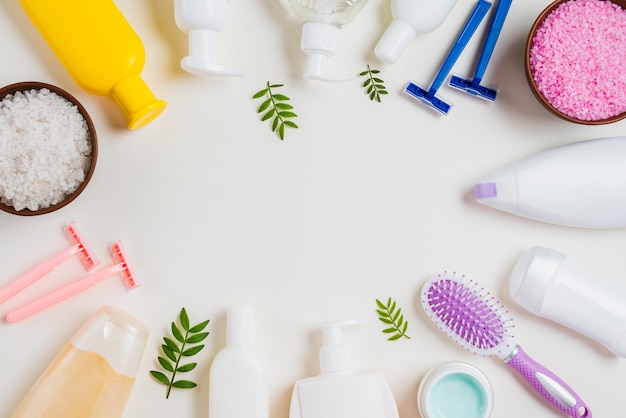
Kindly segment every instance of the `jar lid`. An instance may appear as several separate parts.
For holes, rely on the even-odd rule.
[[[489,418],[493,407],[493,390],[485,375],[473,366],[463,362],[449,362],[432,369],[422,378],[418,391],[417,400],[420,413],[424,418]]]

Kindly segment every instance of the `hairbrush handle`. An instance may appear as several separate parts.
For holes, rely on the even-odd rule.
[[[534,360],[523,351],[521,347],[517,346],[509,357],[504,361],[510,366],[518,372],[547,400],[564,413],[573,418],[592,418],[592,413],[587,406],[577,394],[561,379],[551,371]]]

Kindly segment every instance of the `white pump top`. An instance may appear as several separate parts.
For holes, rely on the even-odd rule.
[[[320,350],[320,369],[322,374],[327,373],[339,373],[352,371],[353,367],[351,352],[343,345],[341,335],[341,327],[368,322],[364,320],[349,320],[323,326],[324,344]]]
[[[242,76],[243,72],[240,68],[234,67],[228,67],[217,64],[218,34],[216,31],[204,29],[195,29],[188,32],[189,42],[189,55],[183,58],[181,62],[181,67],[186,71],[196,75],[238,76]]]
[[[332,23],[317,21],[309,21],[303,24],[301,42],[301,49],[308,57],[308,62],[307,69],[303,76],[306,79],[313,79],[325,81],[345,81],[354,78],[349,76],[341,76],[324,74],[324,63],[327,57],[333,56],[337,50],[340,27]]]

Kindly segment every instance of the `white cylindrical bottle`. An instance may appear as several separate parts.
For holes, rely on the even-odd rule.
[[[218,33],[225,28],[228,17],[228,6],[229,0],[174,0],[175,21],[178,27],[189,35],[189,55],[181,60],[181,67],[186,71],[198,75],[239,76],[243,74],[241,69],[233,67],[226,67],[218,64],[217,43]]]
[[[129,397],[140,365],[149,331],[142,323],[119,310],[109,307],[103,307],[87,321],[65,346],[38,380],[15,412],[12,418],[51,417],[75,417],[108,418],[121,417]]]
[[[418,34],[432,31],[441,25],[452,9],[457,0],[391,0],[391,8],[393,20],[377,44],[374,51],[375,55],[382,61],[389,64],[395,64],[406,49],[413,38]]]
[[[209,379],[209,418],[269,418],[268,388],[266,372],[260,357],[252,347],[253,333],[253,310],[249,307],[236,307],[229,309],[227,316],[227,332],[226,345],[216,356],[211,365]]]
[[[536,315],[553,320],[598,341],[614,353],[622,357],[626,357],[626,288],[599,276],[572,261],[565,255],[547,248],[536,246],[526,251],[517,262],[512,272],[510,280],[510,296],[523,307]]]
[[[623,160],[626,153],[626,136],[587,140],[560,146],[539,153],[505,167],[483,178],[475,185],[474,194],[477,202],[498,209],[536,220],[567,226],[586,228],[626,228],[626,165]]]

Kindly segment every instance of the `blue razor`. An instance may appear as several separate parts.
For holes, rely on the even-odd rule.
[[[495,101],[497,94],[497,89],[487,87],[480,84],[484,75],[502,28],[512,2],[512,0],[499,0],[491,23],[490,28],[481,53],[474,75],[472,79],[466,79],[456,76],[452,76],[449,85],[473,95],[491,101]]]
[[[451,105],[436,97],[437,92],[447,77],[451,69],[468,43],[491,6],[491,3],[485,0],[479,0],[449,53],[429,89],[426,90],[411,82],[406,87],[404,91],[421,102],[441,113],[446,115],[450,109]]]

